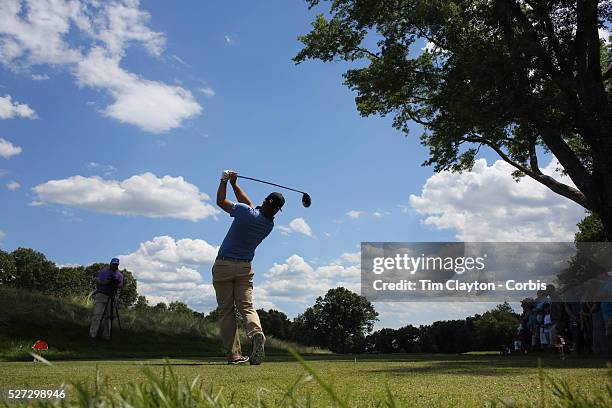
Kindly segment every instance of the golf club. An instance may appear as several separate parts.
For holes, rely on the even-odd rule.
[[[289,190],[297,192],[302,193],[302,202],[303,206],[307,208],[310,207],[311,203],[311,197],[306,193],[305,192],[288,187],[273,183],[241,175],[239,175],[236,177],[254,181],[271,185]]]

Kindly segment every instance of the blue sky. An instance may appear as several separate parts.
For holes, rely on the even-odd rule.
[[[301,48],[296,36],[307,32],[315,14],[301,2],[184,2],[144,1],[104,2],[99,6],[69,1],[55,3],[55,8],[42,0],[28,2],[4,1],[0,15],[0,129],[0,248],[9,251],[21,246],[38,249],[58,264],[85,264],[117,257],[137,275],[141,289],[152,301],[181,299],[202,312],[214,307],[209,267],[231,219],[215,210],[213,201],[221,171],[226,168],[310,192],[314,205],[304,210],[298,193],[283,192],[288,202],[276,222],[277,228],[256,251],[256,306],[276,307],[293,317],[330,288],[340,283],[358,289],[358,254],[360,241],[569,240],[583,212],[573,204],[528,181],[517,184],[509,176],[510,169],[486,151],[474,172],[434,175],[431,168],[420,166],[428,152],[417,142],[421,129],[414,125],[408,138],[391,128],[389,118],[361,118],[355,109],[354,94],[341,83],[347,64],[307,62],[297,66],[290,60]],[[443,318],[461,317],[482,309],[484,305],[378,304],[382,325],[391,327]],[[272,189],[267,186],[246,181],[241,184],[257,203]],[[414,52],[421,52],[425,42],[416,45]]]

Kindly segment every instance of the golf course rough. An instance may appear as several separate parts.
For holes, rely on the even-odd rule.
[[[222,359],[212,358],[169,360],[147,360],[59,361],[50,366],[28,362],[0,362],[0,389],[15,388],[57,388],[64,383],[80,383],[93,390],[97,373],[109,395],[123,391],[128,394],[151,383],[151,377],[171,379],[191,385],[197,376],[200,388],[208,397],[215,396],[226,405],[232,402],[239,406],[252,406],[257,401],[273,406],[306,406],[308,400],[312,406],[373,406],[394,400],[398,406],[431,407],[471,407],[490,406],[494,401],[523,406],[540,406],[542,396],[546,406],[557,406],[551,381],[563,381],[575,392],[589,398],[603,395],[610,384],[609,370],[604,359],[585,359],[569,358],[565,361],[550,356],[541,360],[542,370],[538,369],[538,360],[532,357],[506,357],[490,355],[348,355],[306,356],[303,365],[291,356],[270,356],[262,366],[227,366]],[[608,393],[606,405],[584,405],[589,406],[612,406],[612,397]],[[68,386],[68,399],[75,397],[74,387]],[[541,380],[544,385],[544,393],[541,393]],[[171,393],[178,391],[172,387]]]

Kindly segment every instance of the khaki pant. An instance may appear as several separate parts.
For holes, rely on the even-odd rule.
[[[255,332],[262,332],[260,320],[252,302],[253,282],[253,274],[250,262],[244,262],[224,260],[216,260],[212,268],[213,280],[220,316],[220,328],[223,346],[227,353],[228,360],[233,360],[241,357],[241,347],[238,335],[234,309],[237,309],[245,320],[247,336],[251,337]]]
[[[109,300],[110,296],[99,292],[94,295],[94,304],[89,336],[92,338],[96,338],[100,330],[100,324],[102,327],[102,337],[106,338],[110,338],[111,323],[110,318],[113,305]]]

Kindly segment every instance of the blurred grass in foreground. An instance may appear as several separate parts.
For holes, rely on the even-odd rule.
[[[107,378],[102,378],[97,370],[94,383],[72,382],[66,388],[70,399],[55,401],[35,401],[31,405],[35,407],[108,407],[126,408],[147,407],[259,407],[312,407],[327,406],[347,408],[360,405],[352,404],[349,398],[345,397],[327,380],[295,351],[290,351],[304,371],[283,392],[274,392],[259,386],[252,401],[245,402],[237,399],[235,392],[229,393],[222,387],[214,387],[209,385],[199,376],[190,379],[177,375],[168,360],[160,373],[156,373],[148,367],[141,367],[144,376],[143,380],[136,382],[128,382],[120,386],[111,386]],[[498,398],[476,404],[468,404],[464,406],[500,407],[530,407],[603,408],[612,406],[612,373],[608,372],[608,383],[605,389],[586,393],[571,386],[566,381],[551,377],[540,366],[539,370],[540,396],[537,401],[526,403],[505,401]],[[394,393],[393,389],[386,384],[377,397],[367,402],[367,406],[401,407],[421,405],[402,402]],[[324,392],[319,394],[299,392],[303,386],[314,386]],[[446,404],[441,403],[436,406],[458,406],[455,404]],[[43,363],[53,366],[53,364],[41,359]]]

